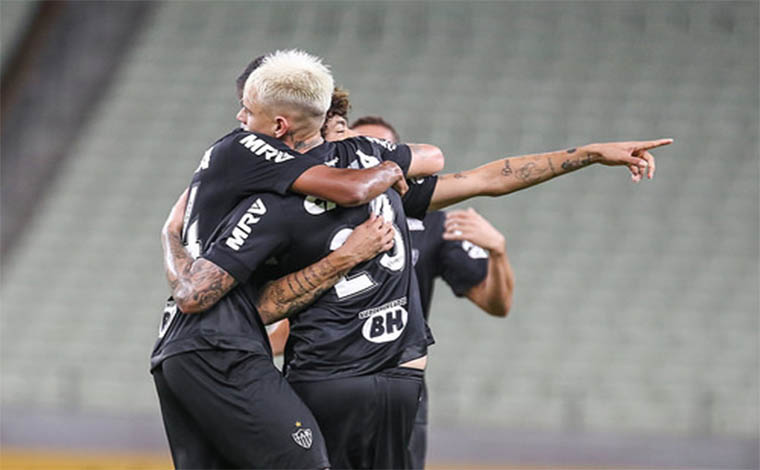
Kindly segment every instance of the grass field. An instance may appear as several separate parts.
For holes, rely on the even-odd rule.
[[[58,451],[29,449],[1,449],[0,454],[0,469],[5,470],[164,470],[173,468],[170,455],[152,454]],[[602,467],[535,466],[497,465],[490,465],[459,463],[432,463],[427,466],[427,470],[470,470],[483,469],[490,470],[503,469],[508,470],[525,469],[530,470],[571,469],[582,470],[597,469]],[[624,470],[624,467],[615,467],[616,470]]]

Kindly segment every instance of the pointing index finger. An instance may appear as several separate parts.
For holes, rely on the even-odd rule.
[[[648,150],[667,145],[673,143],[674,139],[670,138],[665,138],[649,141],[638,142],[635,146],[638,150]]]

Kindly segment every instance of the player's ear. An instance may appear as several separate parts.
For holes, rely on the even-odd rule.
[[[287,118],[278,114],[274,119],[275,121],[275,127],[274,131],[275,133],[275,137],[279,139],[283,136],[288,132],[290,128],[290,124]]]

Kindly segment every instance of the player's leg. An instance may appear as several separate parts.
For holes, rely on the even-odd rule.
[[[309,382],[295,382],[291,384],[295,390],[313,412],[325,437],[328,453],[334,469],[372,468],[372,446],[376,433],[374,422],[376,404],[375,384],[374,375]]]
[[[182,406],[167,383],[161,365],[152,372],[159,400],[162,417],[175,469],[217,469],[230,468],[229,464],[216,451],[213,445],[206,437],[199,425],[194,419]]]
[[[414,469],[413,459],[410,450],[410,442],[422,394],[424,373],[420,370],[404,368],[392,368],[384,371],[376,375],[378,399],[379,403],[376,423],[378,434],[374,444],[375,450],[372,468],[377,469]]]
[[[412,464],[412,468],[416,470],[421,470],[425,468],[425,462],[427,447],[427,433],[428,411],[428,394],[426,385],[423,380],[422,396],[419,405],[418,410],[409,444],[409,449],[411,454]]]
[[[201,425],[218,451],[237,468],[319,469],[329,467],[324,439],[314,417],[274,366],[269,356],[242,351],[210,350],[178,355],[186,357],[181,361],[165,360],[164,373],[183,405]]]

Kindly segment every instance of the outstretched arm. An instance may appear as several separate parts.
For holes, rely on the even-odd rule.
[[[535,185],[556,177],[596,163],[600,163],[607,166],[627,166],[631,172],[633,181],[638,183],[645,173],[650,180],[655,174],[655,161],[649,150],[672,143],[673,139],[660,139],[651,141],[623,142],[592,144],[566,150],[507,158],[497,160],[474,169],[454,174],[443,175],[438,179],[429,210],[437,210],[476,196],[500,196]]]
[[[324,165],[317,165],[307,170],[299,176],[291,186],[292,191],[302,194],[313,196],[332,201],[341,206],[349,207],[366,204],[389,188],[397,184],[403,184],[404,178],[403,172],[395,162],[386,161],[375,167],[361,170],[334,168]]]
[[[331,288],[356,265],[392,248],[394,235],[392,224],[386,223],[382,217],[371,214],[369,219],[354,229],[343,245],[317,262],[299,271],[287,275],[268,284],[261,292],[256,305],[264,324],[270,324],[294,314],[312,303],[326,291]]]
[[[506,317],[511,307],[514,287],[514,274],[507,256],[504,236],[485,219],[472,209],[453,211],[446,214],[445,229],[443,238],[447,240],[466,240],[488,251],[488,271],[485,279],[468,290],[465,294],[470,300],[487,313],[499,317]]]

